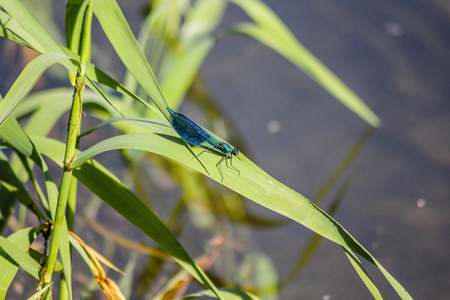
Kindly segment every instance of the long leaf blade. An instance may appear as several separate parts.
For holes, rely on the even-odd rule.
[[[301,44],[277,15],[265,4],[261,1],[257,0],[230,0],[244,10],[255,23],[244,23],[235,27],[236,31],[243,33],[257,40],[285,57],[309,76],[321,85],[332,95],[344,105],[372,126],[376,127],[381,123],[379,119],[361,99],[319,60]]]
[[[363,281],[375,299],[379,300],[383,299],[378,289],[371,278],[366,271],[357,257],[352,253],[348,251],[344,248],[344,251],[352,265],[355,269],[360,277]]]
[[[5,97],[0,103],[0,126],[9,116],[20,103],[28,94],[34,86],[44,71],[48,69],[52,65],[61,61],[70,59],[68,56],[57,53],[47,53],[39,56],[28,64],[19,76]]]
[[[0,255],[0,270],[2,270],[2,276],[0,276],[0,299],[5,299],[7,291],[17,273],[19,267],[14,263]],[[10,235],[7,239],[12,244],[21,251],[25,251],[29,248],[35,237],[34,233],[35,229],[31,228],[27,228],[18,231]]]
[[[308,199],[277,181],[271,177],[243,155],[240,155],[241,160],[236,160],[235,165],[240,171],[240,175],[226,167],[222,169],[224,178],[223,184],[257,203],[289,218],[305,226],[328,239],[342,246],[348,251],[355,252],[379,268],[400,296],[404,299],[412,299],[407,292],[381,265],[367,250],[336,221]],[[193,161],[190,155],[183,146],[181,140],[174,135],[145,133],[118,136],[102,141],[78,155],[73,166],[81,165],[93,156],[105,151],[116,149],[133,149],[153,152],[167,157],[206,175],[204,170]],[[218,160],[218,155],[212,154],[202,156],[202,161],[208,166],[214,166]],[[217,171],[209,176],[220,183],[220,176]]]
[[[20,266],[28,273],[37,279],[39,279],[40,264],[24,251],[23,251],[7,239],[1,236],[0,237],[0,249],[16,262]]]
[[[160,110],[165,117],[169,120],[170,116],[166,110],[167,104],[152,70],[130,28],[118,4],[113,0],[99,0],[93,2],[94,12],[107,36],[122,61],[131,74],[133,75]]]
[[[192,275],[215,293],[220,299],[221,297],[217,289],[203,271],[197,265],[178,241],[156,215],[145,205],[112,174],[98,163],[98,162],[85,162],[80,168],[74,170],[74,176],[84,185],[105,202],[128,220],[134,225],[145,233],[156,242],[184,268]],[[32,137],[40,151],[57,163],[61,165],[64,149],[64,145],[58,141],[43,137]]]

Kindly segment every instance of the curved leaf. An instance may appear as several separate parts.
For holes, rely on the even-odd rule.
[[[359,260],[353,252],[347,251],[344,247],[344,251],[348,258],[360,277],[363,281],[371,293],[374,297],[374,298],[378,300],[383,299],[378,289],[371,278],[366,271]]]
[[[47,52],[46,51],[35,38],[26,31],[23,27],[18,24],[18,22],[5,12],[0,9],[0,24],[3,30],[0,30],[0,35],[13,41],[17,43],[31,48],[41,53]],[[9,32],[15,33],[13,34]]]
[[[18,266],[14,263],[2,256],[0,256],[0,268],[2,275],[0,278],[0,299],[5,299],[6,293],[14,278],[18,270]],[[36,236],[36,229],[32,228],[27,228],[18,231],[10,235],[6,240],[15,246],[16,249],[19,249],[20,252],[25,252],[29,248],[31,244],[34,240]]]
[[[111,173],[96,161],[91,161],[84,163],[79,169],[74,169],[74,176],[84,185],[101,199],[156,242],[184,268],[200,282],[210,289],[220,298],[221,297],[216,288],[200,267],[198,267],[179,242],[157,216],[145,205]],[[33,140],[41,152],[56,163],[62,165],[64,150],[64,144],[58,141],[44,137],[33,136]]]
[[[28,273],[37,279],[39,279],[39,272],[41,267],[39,263],[30,256],[26,251],[27,249],[23,250],[18,247],[13,243],[4,237],[0,236],[0,248],[3,258],[7,259],[9,257],[19,266],[21,267]]]
[[[241,160],[235,159],[233,165],[240,170],[240,175],[230,168],[223,167],[223,184],[259,204],[291,219],[305,226],[328,239],[344,247],[346,251],[356,253],[378,267],[400,296],[404,299],[412,299],[406,291],[379,263],[365,248],[361,245],[336,221],[308,199],[277,181],[261,169],[242,154],[239,154]],[[162,155],[170,159],[178,162],[208,176],[202,168],[192,159],[192,155],[187,151],[181,139],[173,132],[172,134],[160,133],[143,133],[123,135],[104,140],[79,154],[75,160],[72,166],[80,166],[92,157],[102,152],[117,149],[133,149],[147,151]],[[221,177],[215,165],[222,157],[218,154],[210,152],[202,155],[201,160],[210,170],[215,170],[209,177],[221,183]]]
[[[239,290],[231,288],[219,288],[220,292],[225,296],[227,300],[259,300],[260,298],[252,294]],[[200,292],[182,297],[181,299],[196,299],[200,297],[213,297],[213,296],[210,291],[202,291]]]
[[[26,66],[13,85],[5,97],[0,103],[0,126],[19,104],[28,94],[31,90],[44,71],[52,65],[61,61],[70,59],[68,56],[57,53],[46,53],[37,57]]]
[[[180,29],[180,35],[174,49],[165,56],[161,64],[160,81],[163,93],[168,102],[174,107],[178,107],[198,72],[200,67],[215,44],[216,39],[213,32],[217,27],[226,8],[227,2],[222,0],[217,0],[213,1],[207,0],[193,2],[192,8],[188,10],[185,17],[185,21]]]
[[[244,23],[235,27],[236,31],[247,35],[257,40],[282,55],[296,66],[321,85],[332,95],[356,114],[371,125],[375,127],[379,125],[380,120],[360,98],[348,87],[319,60],[300,43],[288,28],[276,14],[261,1],[257,0],[229,0],[241,7],[255,23]]]
[[[56,211],[58,190],[49,172],[46,164],[41,155],[37,150],[32,141],[20,126],[15,118],[9,118],[0,129],[0,137],[10,144],[14,149],[23,155],[33,160],[36,165],[40,167],[44,174],[48,197],[50,205],[50,210],[53,217],[55,216]],[[70,296],[72,293],[72,289],[70,284],[71,280],[71,257],[68,239],[67,225],[64,221],[60,243],[60,254],[62,263],[64,267],[63,272],[67,281],[67,285]],[[36,205],[29,205],[28,208],[33,209],[42,219],[47,220],[47,217],[41,213]]]
[[[50,52],[59,53],[63,55],[67,55],[76,61],[80,61],[80,57],[68,49],[57,43],[53,37],[49,33],[36,19],[26,7],[19,0],[0,0],[0,6],[8,12],[8,15],[0,11],[0,25],[4,28],[4,32],[0,34],[10,39],[19,43],[30,47],[41,53],[46,53]],[[124,86],[118,82],[91,63],[87,63],[86,67],[87,81],[87,85],[91,87],[96,92],[104,98],[104,95],[92,81],[99,82],[148,106],[150,106],[145,101],[130,91]],[[70,61],[67,62],[63,61],[62,64],[73,73],[77,71],[76,66]],[[19,38],[14,35],[8,34],[8,30],[13,31]],[[105,101],[109,102],[106,96]]]
[[[94,12],[108,38],[122,61],[131,74],[135,77],[147,94],[158,107],[164,116],[169,120],[170,116],[166,109],[167,104],[152,70],[130,28],[118,4],[113,0],[98,0],[93,2]]]

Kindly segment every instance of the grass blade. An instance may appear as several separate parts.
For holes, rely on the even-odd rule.
[[[44,173],[47,195],[50,206],[50,212],[54,217],[58,192],[56,185],[48,171],[47,165],[31,140],[21,127],[15,118],[9,118],[0,129],[0,138],[1,138],[10,145],[18,152],[24,156],[30,158]],[[43,219],[46,220],[48,218],[37,210],[37,214]]]
[[[360,261],[353,253],[348,251],[344,248],[344,251],[348,258],[360,277],[363,281],[373,296],[374,298],[378,300],[383,299],[378,289],[368,274],[365,270]]]
[[[5,299],[7,291],[17,273],[19,267],[14,263],[0,255],[0,269],[3,276],[0,276],[0,299]],[[27,228],[18,231],[10,235],[7,240],[15,246],[15,248],[22,252],[26,251],[34,240],[36,236],[36,230],[32,228]]]
[[[169,103],[174,107],[179,107],[182,100],[192,83],[206,57],[209,53],[215,44],[215,40],[214,31],[217,27],[221,19],[226,8],[227,2],[222,0],[217,0],[213,1],[207,0],[201,0],[194,3],[185,16],[185,21],[180,29],[180,35],[174,49],[170,49],[161,64],[160,80],[163,93]]]
[[[140,84],[168,121],[170,116],[166,109],[167,105],[153,72],[130,28],[120,8],[116,2],[112,0],[99,0],[93,2],[94,12],[108,38],[122,61],[128,70]]]
[[[20,103],[28,94],[34,86],[44,71],[52,65],[61,61],[70,59],[68,56],[56,53],[46,53],[48,54],[43,54],[37,57],[26,66],[13,85],[5,97],[0,103],[0,126],[9,116]]]
[[[262,1],[256,0],[229,0],[244,10],[255,23],[244,23],[235,27],[236,31],[251,37],[279,53],[317,82],[332,95],[344,105],[368,123],[374,127],[379,125],[379,119],[361,99],[349,88],[319,60],[301,44],[277,15],[267,6]]]
[[[383,268],[380,263],[338,223],[316,205],[300,194],[290,189],[267,174],[247,158],[241,154],[241,160],[236,160],[235,165],[240,170],[241,175],[226,167],[222,169],[224,177],[223,184],[259,204],[291,219],[305,226],[328,239],[342,246],[348,251],[356,253],[378,267],[401,297],[405,299],[411,299],[409,295],[399,283]],[[118,136],[102,141],[78,155],[73,166],[80,166],[93,156],[105,151],[116,149],[133,149],[147,151],[156,153],[178,162],[206,175],[204,170],[194,161],[183,145],[182,140],[174,135],[151,133],[143,133]],[[218,155],[211,153],[202,157],[202,161],[213,169],[218,160]],[[216,172],[209,176],[220,183],[221,176]]]
[[[79,168],[74,170],[74,175],[85,186],[134,225],[145,233],[156,242],[184,268],[200,282],[213,291],[219,298],[217,289],[206,275],[195,263],[178,241],[156,215],[145,205],[112,174],[97,162],[86,162]],[[38,148],[42,153],[50,158],[56,163],[61,164],[64,151],[64,144],[55,140],[43,137],[32,137]],[[188,153],[184,147],[184,151]]]
[[[39,279],[40,264],[24,251],[22,250],[13,243],[4,237],[0,236],[0,245],[1,253],[4,258],[10,257],[15,263],[21,267],[28,273],[37,279]]]

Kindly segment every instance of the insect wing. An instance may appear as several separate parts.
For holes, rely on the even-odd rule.
[[[199,146],[208,146],[208,140],[212,138],[209,133],[194,122],[185,116],[179,113],[173,114],[172,124],[174,128],[181,137],[191,144]]]
[[[208,147],[212,147],[216,149],[221,151],[220,147],[223,143],[218,137],[204,129],[191,120],[187,117],[180,113],[175,112],[169,108],[168,109],[172,116],[172,123],[171,121],[173,127],[181,137],[189,143],[195,145],[210,148]]]
[[[224,143],[220,138],[211,133],[209,133],[211,137],[208,141],[209,144],[215,148],[216,148],[223,152],[223,151],[224,150],[219,148],[222,147]],[[226,142],[225,144],[227,145]]]

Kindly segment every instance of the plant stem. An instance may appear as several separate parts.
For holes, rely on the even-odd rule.
[[[89,3],[85,15],[83,33],[81,37],[82,46],[80,56],[80,63],[78,69],[77,76],[75,80],[75,86],[72,105],[68,127],[68,133],[64,161],[63,174],[61,179],[60,192],[58,196],[58,201],[54,224],[53,236],[51,242],[49,254],[47,261],[47,273],[52,281],[62,232],[65,219],[66,208],[69,196],[71,195],[71,205],[75,205],[76,191],[69,191],[76,188],[76,181],[72,181],[72,164],[76,155],[77,138],[81,127],[82,109],[82,96],[85,86],[85,68],[90,55],[91,41],[91,28],[93,11],[91,0]],[[73,224],[73,213],[70,216],[70,223]],[[47,293],[45,298],[49,299],[51,293]],[[63,292],[64,296],[68,294]]]
[[[75,150],[78,133],[80,129],[82,113],[82,94],[85,86],[84,82],[85,76],[79,73],[76,79],[72,106],[68,128],[68,134],[65,153],[63,174],[61,180],[60,191],[58,197],[58,201],[51,242],[49,255],[47,261],[47,273],[52,278],[54,273],[62,228],[65,221],[65,213],[71,182],[72,173],[73,171],[71,167],[76,155]]]

